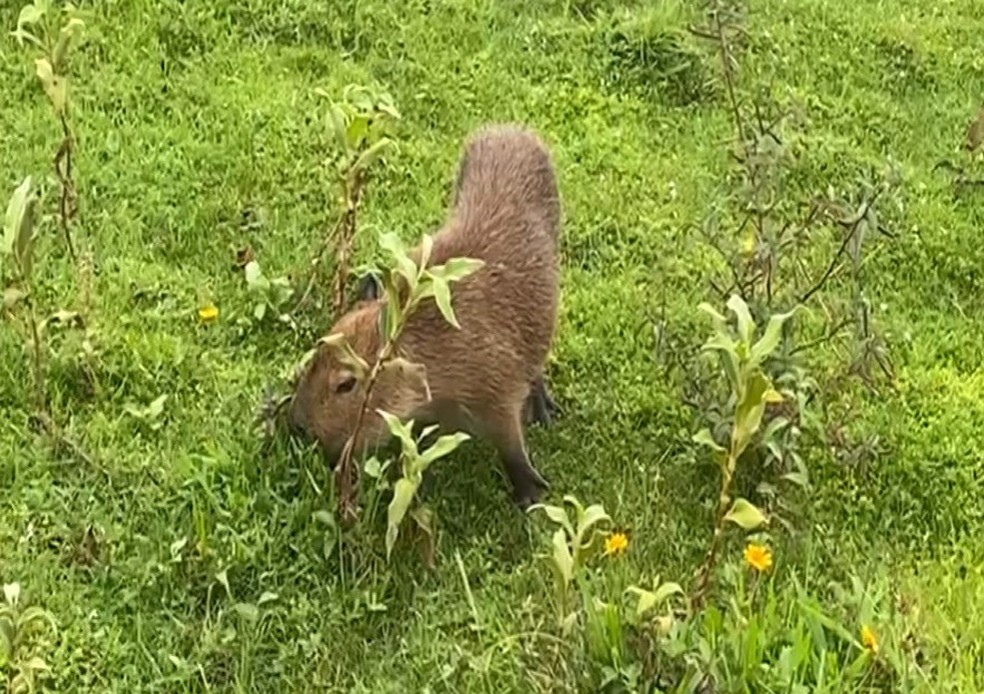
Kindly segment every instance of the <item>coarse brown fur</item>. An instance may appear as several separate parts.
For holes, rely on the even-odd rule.
[[[529,461],[522,430],[527,406],[540,422],[554,406],[542,374],[555,332],[559,295],[558,242],[561,224],[561,203],[550,152],[535,133],[519,126],[502,125],[483,128],[469,139],[459,169],[451,212],[445,225],[434,237],[428,265],[439,265],[454,257],[480,258],[485,265],[472,275],[452,284],[452,304],[461,329],[447,323],[432,300],[424,300],[407,322],[399,341],[400,353],[409,361],[423,365],[426,384],[415,369],[398,369],[382,373],[374,388],[355,450],[382,445],[390,435],[376,408],[422,423],[439,423],[446,431],[461,430],[489,439],[497,448],[519,505],[524,508],[536,501],[547,485]],[[321,346],[299,381],[289,413],[293,427],[316,437],[328,454],[338,454],[353,430],[365,392],[327,347]],[[379,330],[380,299],[363,299],[337,321],[330,332],[344,334],[356,352],[371,365],[382,347]]]

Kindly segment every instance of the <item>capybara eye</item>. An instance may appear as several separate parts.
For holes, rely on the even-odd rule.
[[[336,393],[340,394],[344,394],[352,391],[356,385],[356,381],[355,377],[348,377],[338,383],[335,389]]]

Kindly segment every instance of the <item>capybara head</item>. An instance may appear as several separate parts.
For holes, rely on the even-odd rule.
[[[332,457],[339,456],[355,428],[365,397],[366,383],[360,382],[353,368],[344,362],[330,345],[319,344],[314,355],[299,377],[289,410],[289,420],[292,431],[316,438],[325,453]],[[404,419],[426,403],[428,395],[425,376],[421,367],[397,361],[388,364],[378,375],[354,445],[357,452],[385,445],[391,433],[377,410],[382,410]],[[354,308],[340,318],[330,330],[329,335],[342,334],[352,348],[371,368],[375,362],[382,346],[379,335],[379,317],[382,304],[376,301],[360,301]]]

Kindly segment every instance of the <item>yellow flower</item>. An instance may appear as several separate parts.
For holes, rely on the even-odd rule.
[[[213,303],[209,303],[199,309],[198,312],[199,317],[202,323],[210,324],[216,321],[219,316],[219,310]]]
[[[862,625],[861,632],[861,639],[864,646],[867,649],[873,654],[877,654],[879,647],[877,636],[873,630],[867,625]]]
[[[616,532],[608,535],[604,544],[604,554],[607,556],[616,556],[623,553],[627,549],[629,542],[628,538],[624,533]]]
[[[744,557],[747,564],[759,572],[763,572],[769,570],[773,563],[773,556],[771,550],[767,547],[763,545],[753,543],[749,543],[744,552]]]

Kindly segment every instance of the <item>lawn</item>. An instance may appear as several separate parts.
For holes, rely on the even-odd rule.
[[[34,71],[40,49],[14,40],[21,1],[0,6],[0,158],[5,200],[30,175],[45,193],[30,304],[38,313],[79,312],[85,327],[51,324],[44,339],[44,384],[52,427],[40,427],[25,302],[5,309],[0,340],[0,584],[20,584],[18,611],[37,605],[53,620],[0,647],[0,673],[9,685],[35,656],[50,668],[37,687],[63,692],[882,691],[984,691],[984,508],[980,500],[984,462],[984,315],[982,296],[984,193],[971,180],[984,177],[984,165],[961,148],[984,97],[984,17],[977,0],[850,2],[827,0],[605,3],[600,0],[200,1],[82,1],[85,28],[69,62],[79,212],[70,229],[80,258],[72,260],[57,222],[60,185],[51,165],[62,131]],[[433,568],[406,533],[386,560],[384,508],[343,530],[336,520],[329,467],[316,450],[279,434],[264,439],[252,420],[268,389],[283,389],[292,369],[333,321],[328,272],[290,323],[254,314],[257,300],[236,264],[236,250],[250,246],[265,274],[300,284],[340,209],[328,105],[351,83],[388,91],[401,116],[391,132],[397,147],[373,168],[359,212],[356,261],[383,261],[378,234],[393,231],[410,244],[443,223],[462,145],[469,132],[488,122],[520,121],[538,130],[553,150],[564,205],[562,309],[548,377],[563,412],[550,427],[529,431],[530,456],[552,484],[551,505],[567,494],[605,509],[630,542],[624,554],[591,558],[567,628],[560,626],[549,554],[553,527],[542,512],[519,513],[488,443],[471,441],[435,464],[421,496],[438,519]],[[775,518],[752,538],[770,548],[774,565],[760,575],[744,561],[745,531],[730,524],[720,546],[706,609],[687,616],[688,601],[671,597],[677,621],[635,621],[631,586],[676,581],[690,595],[714,531],[720,472],[693,436],[705,426],[727,439],[727,382],[700,350],[714,328],[701,301],[722,312],[740,274],[756,317],[790,309],[832,267],[768,368],[789,401],[802,394],[795,435],[740,459],[735,488]],[[760,264],[782,229],[800,227],[766,300]],[[751,170],[773,178],[770,209],[747,215],[740,197]],[[819,198],[843,201],[842,219],[871,207],[863,228],[823,212],[812,227],[803,221]],[[788,159],[759,152],[755,170],[736,131],[769,134]],[[740,4],[742,23],[715,38],[707,6]],[[599,637],[595,597],[609,603],[609,631]],[[3,264],[3,287],[19,286],[9,257]],[[198,310],[211,303],[219,318],[205,325]]]

